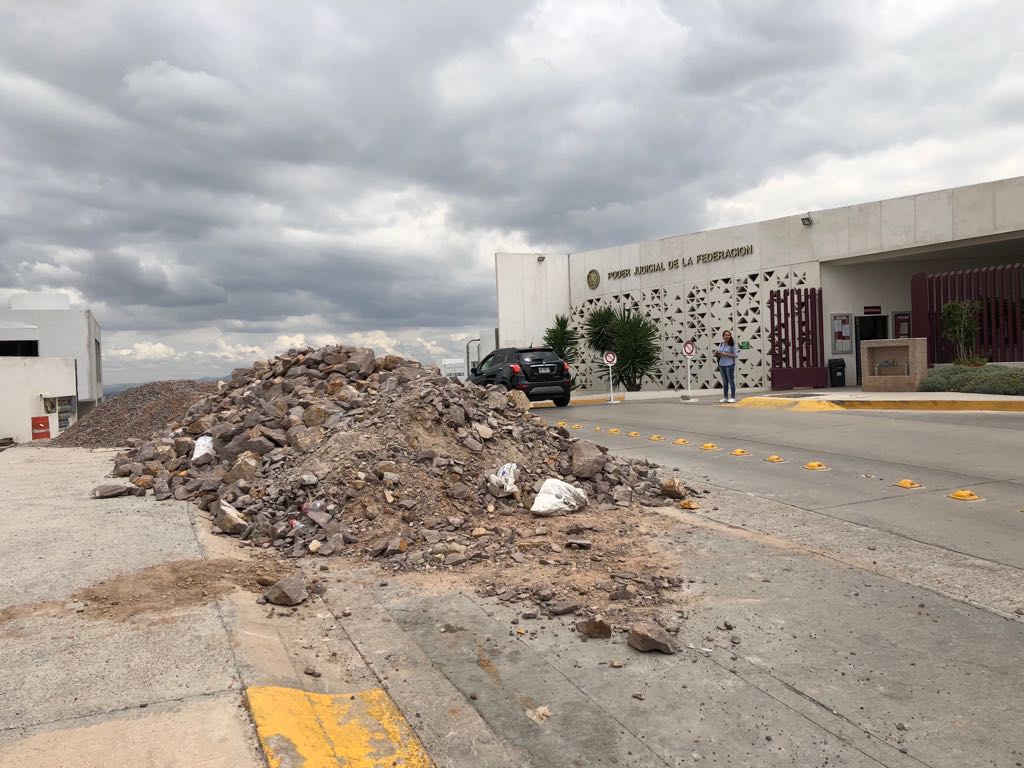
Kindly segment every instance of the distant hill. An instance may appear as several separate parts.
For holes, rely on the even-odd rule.
[[[153,382],[150,381],[141,381],[143,382],[103,384],[104,397],[110,397],[126,390]],[[202,382],[215,382],[228,379],[231,375],[217,377],[213,376],[199,377],[192,380]]]

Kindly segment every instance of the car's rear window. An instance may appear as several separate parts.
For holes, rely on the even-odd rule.
[[[546,363],[559,361],[559,357],[553,351],[547,350],[519,350],[519,358],[525,363]]]

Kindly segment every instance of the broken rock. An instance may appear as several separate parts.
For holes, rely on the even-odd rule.
[[[134,488],[128,485],[114,484],[102,484],[91,491],[92,498],[113,498],[133,493]]]
[[[276,605],[291,606],[299,605],[308,598],[304,578],[300,575],[293,575],[280,580],[271,586],[264,595],[265,599],[269,602]]]
[[[674,654],[675,650],[666,631],[658,625],[646,622],[634,625],[630,630],[627,639],[627,644],[636,650],[642,652],[659,651],[666,654]]]

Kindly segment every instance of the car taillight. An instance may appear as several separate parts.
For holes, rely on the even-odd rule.
[[[521,374],[522,370],[520,365],[516,364],[511,364],[510,367],[513,373],[517,374]]]
[[[571,369],[568,363],[567,362],[563,362],[564,369],[564,373],[567,375],[571,375]]]

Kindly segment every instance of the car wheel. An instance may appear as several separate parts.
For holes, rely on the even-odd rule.
[[[555,406],[560,407],[565,407],[569,405],[570,401],[570,396],[568,395],[559,397],[553,398],[553,402]]]

